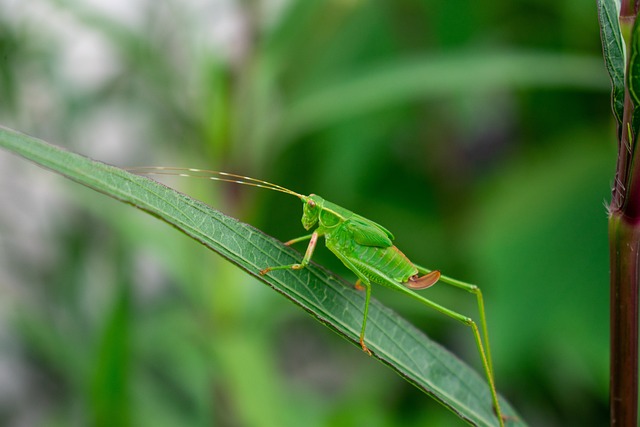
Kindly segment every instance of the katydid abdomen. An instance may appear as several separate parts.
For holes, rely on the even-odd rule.
[[[349,222],[345,222],[334,230],[328,231],[325,235],[327,248],[344,262],[344,258],[349,259],[356,267],[358,272],[372,282],[387,286],[386,282],[380,277],[386,277],[400,284],[405,283],[418,274],[418,270],[401,251],[392,245],[384,247],[378,246],[366,246],[357,243],[349,228]]]

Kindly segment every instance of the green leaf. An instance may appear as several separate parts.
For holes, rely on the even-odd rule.
[[[300,261],[300,254],[260,231],[225,215],[200,202],[147,178],[133,175],[121,169],[95,161],[9,129],[0,127],[0,146],[84,185],[145,211],[163,220],[218,253],[289,299],[340,335],[358,346],[358,338],[363,315],[364,299],[363,294],[320,266],[312,265],[302,271],[284,270],[261,276],[259,270],[268,266],[288,264]],[[395,370],[398,374],[473,425],[484,426],[498,426],[498,421],[493,411],[489,387],[482,377],[452,354],[393,312],[376,301],[371,302],[367,327],[367,342],[375,357]],[[510,417],[509,427],[526,425],[504,399],[500,399],[503,413]],[[220,283],[216,286],[234,286]]]
[[[625,45],[619,22],[620,8],[620,4],[619,0],[597,0],[597,5],[603,51],[606,67],[611,80],[612,90],[612,108],[618,126],[618,137],[622,131],[624,108],[625,84],[624,80],[626,59]]]
[[[640,26],[638,21],[636,18],[631,35],[629,66],[629,72],[627,77],[628,81],[629,94],[631,98],[634,108],[631,122],[632,130],[632,135],[634,135],[634,143],[637,138],[638,132],[640,129],[640,60],[639,56],[640,46]]]
[[[285,138],[326,127],[334,123],[410,101],[416,101],[454,95],[466,96],[470,93],[480,93],[508,88],[557,87],[599,90],[607,88],[607,82],[601,72],[601,63],[599,58],[582,55],[557,54],[545,52],[495,52],[463,55],[459,53],[438,56],[416,57],[368,68],[361,73],[346,77],[332,85],[325,85],[294,100],[282,116],[286,118],[281,136]],[[622,94],[624,96],[624,83],[621,79]]]
[[[91,390],[91,395],[93,407],[93,425],[97,427],[106,427],[115,425],[125,427],[131,425],[131,420],[129,407],[130,397],[128,383],[129,373],[131,310],[131,289],[122,284],[112,307],[101,339],[92,377]]]

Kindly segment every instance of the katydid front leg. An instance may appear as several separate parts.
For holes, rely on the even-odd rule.
[[[307,266],[310,261],[316,246],[319,235],[316,231],[309,236],[303,236],[302,238],[294,239],[286,243],[289,244],[308,239],[309,237],[310,241],[306,251],[303,259],[300,263],[288,265],[268,267],[260,271],[260,275],[264,275],[271,271],[278,270],[292,269],[297,270],[301,269]]]
[[[307,235],[292,239],[284,243],[286,246],[290,246],[296,243],[303,241],[308,240],[312,238],[314,233]]]
[[[297,270],[301,269],[308,265],[315,249],[319,235],[316,231],[312,234],[293,239],[284,244],[288,246],[295,243],[306,240],[310,240],[309,244],[305,253],[303,260],[299,264],[295,264],[271,267],[268,267],[260,271],[261,276],[268,273],[268,272],[276,270],[292,269]],[[366,289],[366,295],[363,320],[359,340],[362,350],[371,356],[372,354],[366,345],[364,340],[366,327],[366,323],[368,315],[368,311],[371,294],[371,286],[370,282],[365,276],[358,274],[358,270],[350,262],[343,260],[352,271],[356,272],[359,278],[356,284],[357,289]]]

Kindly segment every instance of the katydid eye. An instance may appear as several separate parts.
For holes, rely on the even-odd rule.
[[[315,201],[311,200],[308,201],[308,206],[311,208],[315,208],[316,206],[316,205]]]

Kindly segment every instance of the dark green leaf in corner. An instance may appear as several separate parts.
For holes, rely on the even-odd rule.
[[[625,83],[624,79],[625,73],[625,45],[619,22],[620,4],[618,0],[597,0],[598,15],[600,23],[603,52],[606,67],[610,77],[612,85],[612,108],[617,124],[619,136],[622,131],[622,126],[624,109]]]
[[[640,26],[637,19],[633,27],[631,38],[629,64],[628,81],[629,93],[634,106],[634,109],[632,119],[632,133],[634,136],[634,145],[640,129],[640,59],[639,55],[640,51]]]
[[[0,146],[84,185],[143,210],[163,220],[218,253],[289,299],[343,337],[356,344],[363,357],[368,357],[360,350],[358,339],[364,301],[363,295],[323,268],[314,264],[301,271],[280,271],[268,276],[260,276],[258,271],[265,266],[287,264],[299,261],[301,254],[248,225],[228,217],[206,205],[151,180],[64,150],[37,139],[0,127]],[[375,356],[408,381],[473,425],[484,426],[497,426],[498,422],[492,408],[490,392],[485,380],[475,371],[396,314],[376,301],[371,301],[367,331],[368,344]],[[513,427],[526,425],[505,400],[501,399],[502,412],[509,417],[508,426]]]

